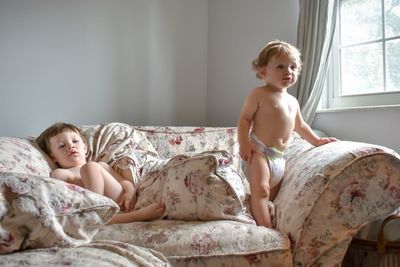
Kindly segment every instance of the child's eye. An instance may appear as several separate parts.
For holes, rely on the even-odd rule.
[[[65,147],[65,145],[63,144],[61,144],[57,147],[60,149]]]
[[[281,69],[285,67],[282,65],[277,65],[277,68],[280,69]]]
[[[77,139],[73,140],[73,143],[79,143],[79,141],[80,140]]]
[[[291,68],[293,70],[297,70],[297,65],[292,65]]]

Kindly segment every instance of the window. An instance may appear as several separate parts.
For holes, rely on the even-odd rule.
[[[332,53],[330,69],[325,88],[325,96],[322,102],[322,108],[344,108],[366,106],[395,105],[400,104],[400,0],[340,0],[340,4],[337,21]]]

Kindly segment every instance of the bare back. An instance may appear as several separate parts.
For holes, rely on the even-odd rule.
[[[281,150],[285,150],[295,126],[295,121],[297,113],[299,109],[297,100],[292,96],[285,91],[287,90],[276,90],[266,87],[259,87],[254,89],[249,98],[250,106],[254,105],[253,109],[249,110],[254,110],[253,119],[253,130],[258,137],[265,145],[277,148]]]

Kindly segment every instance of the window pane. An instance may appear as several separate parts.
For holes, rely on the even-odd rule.
[[[341,41],[341,45],[348,45],[348,44],[364,42],[382,38],[382,16],[381,1],[373,0],[342,0],[340,9]]]
[[[342,49],[341,54],[341,95],[366,94],[364,93],[383,92],[383,62],[382,45],[378,43]]]
[[[385,0],[385,30],[386,37],[388,38],[400,35],[400,1],[398,0]]]
[[[390,91],[400,91],[400,64],[399,66],[400,58],[400,40],[398,39],[393,41],[387,42],[386,52],[387,56],[386,58],[387,70],[387,90]]]

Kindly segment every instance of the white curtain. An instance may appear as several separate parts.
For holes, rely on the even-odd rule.
[[[335,29],[339,0],[299,0],[300,6],[300,11],[298,27],[297,46],[302,53],[303,65],[302,72],[297,83],[297,98],[299,102],[304,120],[311,125],[315,115],[326,78],[329,65],[329,59],[331,52],[333,36]]]

